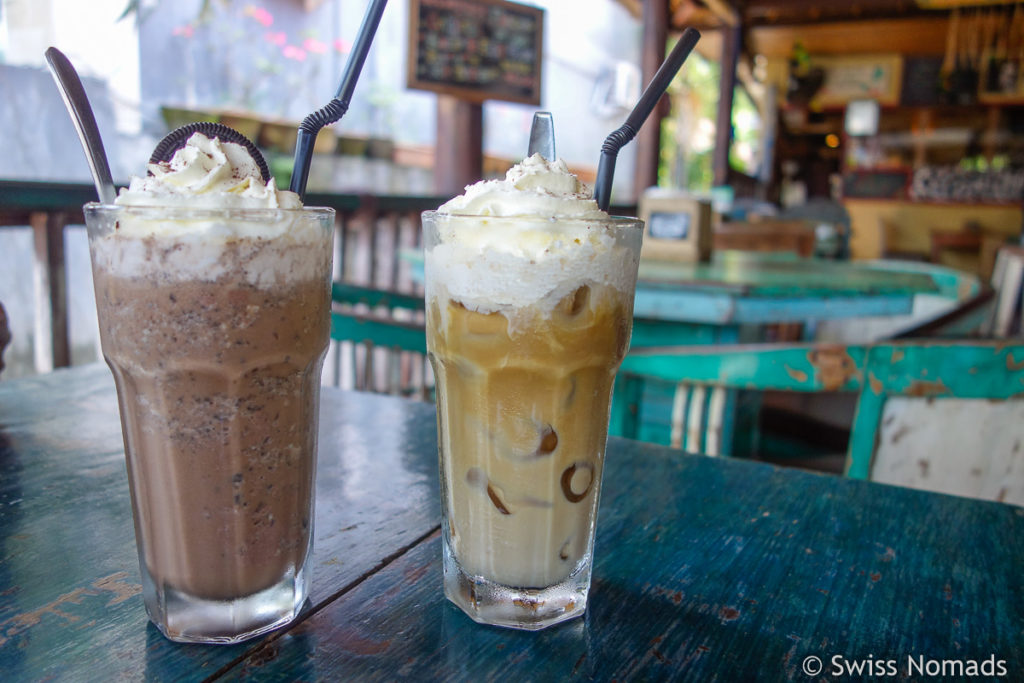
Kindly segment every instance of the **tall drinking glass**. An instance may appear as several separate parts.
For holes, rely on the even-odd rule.
[[[423,216],[424,229],[428,351],[436,377],[442,498],[444,587],[447,597],[477,622],[535,630],[581,615],[586,609],[613,380],[629,342],[643,221],[628,218],[574,219],[448,215],[427,211]]]
[[[320,375],[328,343],[333,209],[206,209],[88,205],[85,209],[103,354],[113,373],[118,394],[144,600],[150,618],[169,639],[185,642],[234,643],[268,631],[294,619],[306,597],[310,576]]]

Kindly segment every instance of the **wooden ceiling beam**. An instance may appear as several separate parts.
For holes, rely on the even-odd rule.
[[[743,7],[743,20],[746,25],[790,25],[851,20],[874,19],[915,16],[926,14],[927,10],[921,9],[915,0],[751,0]]]
[[[678,32],[690,27],[700,30],[711,30],[720,28],[724,25],[721,19],[705,6],[698,6],[696,0],[674,0],[670,5],[670,17],[669,22],[670,30]]]
[[[945,51],[948,26],[948,19],[945,15],[873,21],[839,22],[797,26],[760,26],[751,28],[748,32],[748,52],[773,57],[787,57],[791,55],[794,44],[799,41],[811,55],[844,54],[899,53],[905,56],[931,56],[942,55]]]
[[[703,4],[710,10],[712,14],[719,18],[724,25],[732,27],[740,26],[741,22],[741,17],[739,12],[735,9],[733,0],[703,0]]]

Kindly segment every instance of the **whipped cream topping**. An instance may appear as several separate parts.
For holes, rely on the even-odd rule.
[[[243,145],[209,138],[197,131],[188,139],[184,147],[177,150],[170,161],[147,165],[150,175],[143,177],[133,177],[128,188],[123,189],[114,203],[129,206],[187,206],[195,208],[272,208],[301,209],[301,202],[295,193],[278,190],[273,178],[264,183],[258,166]]]
[[[504,180],[481,181],[465,188],[465,193],[443,204],[437,211],[443,214],[487,216],[527,216],[552,217],[606,218],[607,214],[599,208],[589,188],[571,173],[563,160],[548,161],[539,154],[535,154],[509,170]]]
[[[599,209],[586,187],[569,170],[562,160],[550,162],[535,154],[510,170],[503,181],[485,181],[466,187],[466,193],[442,205],[428,221],[428,230],[436,230],[436,244],[426,250],[427,299],[447,297],[480,312],[503,311],[515,329],[519,320],[536,314],[549,315],[561,299],[583,284],[594,285],[598,291],[613,291],[630,299],[635,285],[638,251],[629,247],[640,240],[640,227],[613,223],[610,216]]]
[[[194,133],[169,162],[148,165],[151,175],[144,178],[135,177],[115,201],[123,210],[110,213],[111,229],[90,239],[94,265],[123,277],[154,277],[170,281],[213,281],[223,277],[239,277],[258,287],[275,287],[284,283],[305,281],[325,271],[322,261],[330,258],[331,230],[320,221],[323,217],[304,210],[297,194],[278,190],[273,179],[264,183],[258,166],[244,146]]]

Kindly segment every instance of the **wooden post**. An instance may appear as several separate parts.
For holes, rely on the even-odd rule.
[[[65,213],[32,212],[30,222],[33,231],[35,260],[33,268],[35,291],[35,330],[34,359],[36,371],[42,373],[70,365],[70,349],[67,310],[67,297],[64,246]]]
[[[987,125],[982,137],[983,154],[987,162],[991,163],[995,156],[1001,149],[998,143],[998,133],[1003,127],[1003,111],[1001,107],[989,106],[987,112]]]
[[[483,175],[482,124],[482,104],[468,102],[449,95],[437,95],[437,136],[435,146],[435,190],[439,195],[447,197],[461,194],[465,186],[481,180]]]
[[[721,63],[720,92],[716,120],[716,136],[713,157],[713,166],[714,186],[728,184],[729,174],[729,153],[732,136],[732,120],[733,96],[736,83],[736,67],[741,48],[742,34],[741,25],[723,27],[723,41]]]
[[[927,161],[927,155],[928,149],[927,142],[933,127],[933,114],[932,109],[925,107],[915,114],[914,128],[916,128],[916,135],[914,136],[913,155],[913,160],[912,164],[914,169],[918,169],[924,166]]]
[[[636,138],[637,152],[634,180],[635,196],[639,197],[646,188],[657,185],[660,147],[661,120],[668,115],[669,102],[667,97],[663,97],[644,125],[640,129]],[[652,80],[655,73],[665,59],[669,15],[668,0],[645,0],[642,19],[643,23],[641,63],[642,79],[644,86]]]

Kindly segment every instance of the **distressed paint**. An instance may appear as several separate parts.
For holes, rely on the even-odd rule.
[[[1019,648],[1024,604],[1016,571],[1024,560],[1024,515],[1011,507],[770,467],[756,463],[672,454],[662,448],[619,440],[610,441],[596,540],[593,587],[586,616],[542,632],[528,633],[477,625],[445,600],[441,590],[440,541],[434,537],[417,546],[227,673],[226,680],[514,680],[688,681],[809,680],[800,670],[804,658],[817,655],[829,666],[830,656],[900,658],[904,673],[906,656],[985,659],[994,653],[1014,672],[1024,670],[1024,651]]]
[[[810,655],[975,657],[1004,657],[1011,672],[1024,670],[1024,652],[1019,647],[1024,606],[1016,572],[1024,561],[1024,509],[731,460],[680,455],[662,447],[619,439],[610,439],[598,525],[593,592],[586,617],[536,634],[479,626],[445,601],[441,590],[436,434],[433,406],[407,400],[326,389],[323,395],[313,596],[305,618],[289,628],[242,646],[214,647],[173,645],[146,623],[141,603],[114,392],[106,368],[94,365],[0,384],[0,633],[8,640],[0,649],[0,669],[9,680],[498,680],[513,675],[522,680],[704,680],[801,679],[800,662]]]
[[[818,380],[825,391],[837,391],[856,380],[858,373],[857,363],[852,356],[845,348],[826,346],[812,351],[808,354],[808,358],[816,373]]]
[[[98,364],[0,383],[0,640],[0,669],[3,680],[203,680],[244,654],[254,643],[223,647],[173,645],[148,624],[142,601],[117,404],[109,369]],[[347,586],[371,573],[390,557],[437,528],[439,520],[434,409],[430,404],[343,391],[322,388],[312,589],[308,609],[315,609]]]
[[[1024,506],[1024,400],[988,401],[953,399],[934,401],[905,397],[894,397],[887,401],[883,413],[878,443],[869,477],[874,481],[1015,504]]]
[[[1015,371],[1024,369],[1024,357],[1021,361],[1016,361],[1012,353],[1006,353],[1006,369],[1010,371]]]
[[[751,323],[758,324],[838,319],[869,316],[890,316],[908,313],[912,310],[913,294],[815,295],[808,293],[779,296],[769,293],[753,296],[728,292],[702,291],[688,291],[679,287],[653,287],[644,282],[638,282],[634,310],[636,316],[670,321],[698,323],[717,325]]]
[[[620,372],[638,383],[654,380],[747,389],[813,392],[843,390],[860,391],[847,452],[846,475],[855,478],[869,478],[879,441],[879,432],[884,408],[890,396],[978,399],[1006,401],[1024,393],[1024,365],[1015,359],[1024,357],[1024,346],[1021,342],[997,341],[908,340],[865,346],[787,344],[716,347],[665,347],[632,351],[624,361]],[[624,435],[643,438],[646,434],[643,423],[635,421]],[[646,417],[650,413],[640,404],[619,409]],[[939,431],[945,426],[940,418],[929,423]],[[642,389],[634,393],[634,401],[645,395]]]
[[[752,297],[795,298],[839,296],[844,297],[906,295],[939,291],[933,275],[938,269],[905,269],[901,267],[884,269],[861,263],[797,258],[776,253],[723,250],[715,252],[709,262],[688,263],[648,260],[641,260],[639,275],[642,282],[661,287],[681,288],[691,291],[728,291]]]
[[[789,366],[784,364],[785,369],[792,379],[797,382],[802,384],[808,382],[808,373],[798,370],[794,369]]]
[[[954,268],[932,263],[883,259],[859,261],[861,265],[876,271],[893,271],[903,273],[915,273],[925,275],[930,278],[941,296],[954,300],[961,300],[972,297],[980,293],[981,289],[981,283],[976,275]]]

